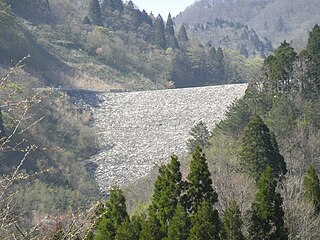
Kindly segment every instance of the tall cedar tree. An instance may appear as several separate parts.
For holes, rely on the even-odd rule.
[[[155,32],[155,45],[163,49],[166,49],[167,46],[165,34],[165,28],[163,19],[160,14],[159,14],[156,19],[154,24]]]
[[[258,187],[258,191],[255,196],[252,206],[252,210],[250,218],[249,235],[249,239],[254,240],[277,240],[275,239],[288,240],[288,234],[287,230],[284,225],[284,212],[282,208],[283,201],[280,193],[276,193],[277,182],[274,174],[272,168],[268,166],[258,182],[257,187]]]
[[[152,212],[158,219],[161,225],[162,234],[166,234],[170,222],[174,214],[176,207],[178,203],[182,188],[182,181],[181,183],[182,176],[180,170],[180,163],[178,160],[177,156],[173,155],[169,164],[161,166],[159,170],[159,174],[155,183],[154,187],[154,191],[151,204],[149,208],[149,213]]]
[[[219,218],[218,211],[213,209],[212,204],[206,201],[204,201],[200,203],[198,208],[194,215],[191,218],[191,226],[190,233],[188,239],[189,240],[216,240],[220,239],[219,232],[220,234],[220,222]]]
[[[218,195],[214,190],[212,186],[212,182],[211,175],[208,169],[207,161],[205,156],[202,152],[202,150],[198,145],[192,155],[193,158],[190,163],[190,172],[188,176],[187,175],[188,183],[187,195],[188,197],[188,209],[191,213],[196,211],[201,202],[207,201],[212,207],[218,200]]]
[[[190,139],[188,139],[187,144],[189,150],[194,151],[196,148],[196,146],[201,146],[199,147],[203,148],[210,145],[210,144],[209,140],[211,135],[205,123],[201,121],[195,125],[189,132],[189,134],[193,137]]]
[[[228,205],[223,218],[223,222],[222,233],[221,232],[222,239],[227,240],[244,240],[244,236],[242,232],[242,228],[243,220],[242,222],[241,212],[235,200],[231,200],[228,204]]]
[[[175,36],[173,24],[173,21],[170,13],[169,13],[166,24],[166,32],[167,46],[173,48],[179,48],[178,42]]]
[[[315,210],[318,214],[320,211],[320,185],[319,178],[314,167],[310,165],[304,178],[303,181],[303,189],[305,198],[314,205],[315,209]]]
[[[115,237],[117,229],[124,221],[128,220],[128,214],[126,209],[125,198],[122,192],[119,188],[116,187],[110,190],[110,197],[108,201],[106,202],[106,206],[105,213],[98,224],[97,231],[97,232],[94,238],[96,240],[106,240],[104,239],[113,240]]]
[[[307,45],[307,50],[309,58],[309,60],[307,64],[307,71],[308,79],[311,79],[311,89],[308,90],[312,90],[317,92],[315,93],[320,93],[320,67],[319,69],[320,61],[320,25],[316,24],[311,32],[310,32]]]
[[[179,42],[185,43],[188,42],[189,39],[188,38],[185,26],[183,25],[181,25],[181,26],[178,33],[178,38]]]
[[[5,133],[4,124],[2,114],[1,108],[0,110],[0,141],[4,136],[5,138]]]
[[[283,157],[279,152],[276,142],[275,138],[271,135],[268,127],[267,127],[259,116],[254,116],[247,125],[244,131],[244,137],[242,138],[242,142],[239,148],[239,154],[241,163],[243,170],[253,177],[258,181],[260,177],[268,166],[269,166],[274,170],[275,174],[279,177],[283,175],[287,172],[286,164]]]
[[[143,221],[142,222],[142,230],[140,236],[140,240],[160,240],[164,238],[164,235],[162,231],[161,230],[161,225],[158,219],[153,212],[149,212],[148,218]]]
[[[91,21],[91,23],[98,26],[102,26],[102,22],[101,11],[100,4],[98,0],[90,0],[89,9],[89,17]]]
[[[186,211],[184,207],[180,204],[178,204],[176,208],[175,213],[169,226],[168,231],[168,236],[166,240],[187,240],[189,233],[190,224],[190,220]]]
[[[115,240],[138,240],[140,239],[140,235],[142,228],[141,223],[142,225],[142,221],[141,217],[133,216],[133,217],[130,221],[129,218],[124,222],[122,223],[120,227],[118,227],[115,238]]]

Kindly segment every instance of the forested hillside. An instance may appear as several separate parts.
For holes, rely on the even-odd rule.
[[[11,239],[160,240],[180,239],[184,240],[205,239],[272,239],[309,240],[320,239],[320,151],[319,146],[320,108],[320,26],[314,24],[317,20],[318,0],[301,1],[274,0],[254,1],[198,1],[174,20],[170,14],[164,19],[136,8],[132,0],[124,3],[120,0],[0,0],[0,210],[0,239]],[[143,182],[127,184],[131,192],[115,187],[103,196],[99,191],[91,171],[95,166],[87,160],[99,151],[91,114],[71,101],[68,94],[49,87],[67,86],[97,90],[116,88],[131,90],[199,86],[249,81],[249,87],[244,97],[233,104],[223,120],[213,129],[208,129],[203,121],[190,130],[191,137],[187,144],[191,153],[186,160],[173,154],[168,164],[160,166],[151,192],[146,193],[147,185]],[[237,41],[236,33],[247,37],[249,41],[240,42],[244,47],[230,44],[230,50],[218,40],[206,38],[210,31],[216,33],[216,27],[224,28]],[[305,43],[293,48],[289,40],[298,38],[307,31]],[[278,48],[263,60],[259,57],[266,54],[271,48],[268,39]],[[281,41],[285,37],[289,41]]]
[[[217,18],[221,18],[230,21],[239,22],[255,30],[259,36],[266,37],[274,44],[278,45],[281,41],[285,40],[289,41],[294,40],[295,44],[301,49],[302,39],[304,40],[307,33],[320,19],[317,9],[320,7],[320,2],[316,0],[308,0],[304,1],[294,0],[256,0],[258,1],[244,0],[237,1],[229,0],[202,0],[196,2],[180,14],[179,14],[175,20],[178,25],[183,23],[192,25],[199,24],[205,24],[208,22],[212,22]]]

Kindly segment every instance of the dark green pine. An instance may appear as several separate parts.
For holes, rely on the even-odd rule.
[[[106,240],[104,239],[112,240],[114,239],[116,234],[117,228],[121,226],[121,224],[127,220],[128,220],[128,214],[126,209],[125,198],[122,192],[119,188],[115,187],[110,191],[110,197],[108,201],[106,203],[105,213],[102,217],[97,226],[97,230],[96,234],[94,238],[96,240]]]
[[[154,190],[151,204],[149,208],[149,214],[154,214],[158,219],[160,223],[163,234],[166,235],[169,223],[173,216],[180,197],[181,192],[182,188],[182,176],[180,170],[180,163],[178,160],[177,156],[173,155],[169,164],[161,166],[159,170],[159,174],[157,178],[154,186]]]
[[[98,26],[102,26],[102,22],[101,11],[100,4],[98,0],[90,0],[89,9],[89,17],[91,21],[91,23]]]
[[[277,147],[275,137],[272,137],[268,128],[259,116],[254,116],[247,125],[244,131],[244,136],[241,141],[241,144],[239,148],[240,163],[243,170],[253,177],[258,181],[260,177],[268,166],[270,166],[278,177],[283,176],[287,171],[285,162]]]
[[[181,42],[188,42],[189,39],[188,38],[186,29],[184,25],[181,25],[181,26],[178,33],[178,41]]]
[[[161,230],[161,225],[158,219],[153,212],[150,212],[148,218],[144,221],[142,223],[142,229],[140,237],[140,240],[159,240],[163,239],[164,236]]]
[[[282,207],[283,201],[280,193],[276,192],[277,182],[274,174],[271,167],[268,166],[258,182],[257,187],[258,187],[258,191],[255,196],[252,206],[252,209],[250,217],[249,234],[249,240],[288,240],[288,232],[284,224],[284,212]]]
[[[188,185],[187,194],[189,203],[188,204],[188,210],[191,212],[195,212],[199,206],[201,202],[206,201],[213,206],[218,200],[218,195],[214,190],[212,186],[212,182],[211,175],[209,171],[206,158],[200,147],[198,145],[192,155],[192,159],[190,165],[190,172],[187,177],[188,181]]]
[[[170,223],[168,230],[168,236],[166,240],[187,240],[189,233],[190,224],[190,220],[186,211],[184,207],[180,204],[178,204],[173,217]]]
[[[242,227],[243,223],[241,215],[241,212],[235,200],[231,200],[228,204],[228,205],[223,218],[222,237],[222,239],[227,240],[244,240],[244,236],[242,232]]]
[[[314,167],[310,165],[305,176],[303,180],[303,186],[304,196],[306,200],[312,203],[314,207],[316,212],[319,213],[320,211],[320,185],[319,178]]]
[[[220,222],[219,218],[218,211],[212,208],[212,204],[206,201],[204,201],[199,204],[199,206],[197,210],[194,214],[191,219],[191,226],[190,233],[188,239],[189,240],[216,240],[220,239],[219,232],[220,234]]]
[[[165,34],[165,29],[164,22],[160,14],[159,14],[156,19],[154,24],[155,30],[155,45],[163,49],[166,49],[167,46]]]
[[[140,235],[142,228],[142,221],[141,217],[133,216],[133,217],[131,220],[127,219],[126,221],[122,223],[120,227],[118,227],[115,238],[115,240],[138,240],[140,239]]]

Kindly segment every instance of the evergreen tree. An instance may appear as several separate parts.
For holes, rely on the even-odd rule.
[[[223,224],[222,233],[221,235],[223,240],[244,240],[244,236],[242,232],[242,224],[243,224],[241,216],[241,212],[235,200],[231,200],[228,204],[228,205],[223,218]]]
[[[172,18],[170,13],[169,12],[166,24],[166,29],[167,42],[167,46],[174,49],[177,48],[179,48],[178,42],[175,36],[173,22]]]
[[[188,176],[187,175],[188,183],[187,195],[188,197],[188,210],[191,212],[195,212],[199,206],[201,202],[206,201],[213,206],[218,200],[218,195],[214,190],[212,186],[212,182],[211,175],[208,169],[207,161],[205,156],[202,152],[202,150],[198,145],[192,155],[192,159],[190,165],[190,172]]]
[[[197,146],[198,146],[203,149],[205,147],[210,145],[210,144],[209,140],[211,135],[205,123],[201,121],[195,125],[189,132],[192,137],[191,139],[188,139],[187,145],[191,151],[194,151],[196,147]]]
[[[169,12],[166,24],[166,30],[167,34],[172,35],[174,35],[174,29],[173,24],[174,26],[172,18],[170,13]]]
[[[91,25],[91,22],[88,16],[85,16],[82,22],[82,24],[87,25]]]
[[[212,208],[212,204],[206,201],[204,201],[200,203],[198,208],[194,215],[192,216],[191,221],[191,226],[190,233],[188,239],[191,240],[216,240],[220,239],[219,232],[220,234],[220,222],[219,218],[218,211]]]
[[[307,76],[310,82],[310,86],[308,90],[312,90],[319,94],[320,90],[320,67],[319,69],[320,61],[320,28],[318,24],[316,24],[310,33],[309,36],[307,46],[308,59],[307,64]]]
[[[5,138],[5,133],[4,124],[2,114],[1,108],[0,110],[0,141],[4,136]]]
[[[155,183],[154,187],[154,191],[151,204],[149,208],[149,213],[152,212],[158,219],[161,225],[161,229],[164,235],[165,233],[166,235],[168,226],[174,214],[176,207],[178,203],[182,188],[182,184],[181,180],[182,176],[180,170],[180,163],[178,160],[177,156],[173,155],[169,164],[161,166],[159,170],[159,174]]]
[[[161,230],[161,225],[158,219],[153,212],[150,212],[148,218],[144,221],[142,223],[142,230],[140,236],[140,240],[161,240],[164,236]]]
[[[160,14],[159,14],[155,21],[154,28],[155,26],[155,45],[163,49],[166,49],[167,44],[166,41],[165,32],[165,28],[163,20]]]
[[[179,42],[184,42],[182,43],[188,42],[189,39],[188,38],[185,26],[183,25],[182,24],[178,33],[178,38]]]
[[[139,217],[134,216],[131,220],[128,219],[124,222],[121,225],[117,230],[115,238],[115,240],[139,240],[141,231],[142,229],[141,222],[141,218]]]
[[[126,208],[125,199],[122,192],[119,188],[114,187],[114,188],[110,190],[110,199],[106,202],[106,206],[105,213],[101,219],[98,224],[97,231],[97,232],[94,238],[96,240],[106,240],[104,239],[113,240],[115,237],[117,229],[124,221],[128,220],[128,216]]]
[[[121,13],[125,12],[124,11],[124,6],[122,0],[113,0],[114,9],[120,12]]]
[[[310,165],[304,178],[303,181],[303,185],[304,195],[306,199],[314,205],[315,209],[315,210],[318,214],[320,211],[320,185],[319,178],[314,167],[311,166]]]
[[[268,127],[267,127],[259,116],[254,116],[247,125],[244,131],[244,137],[242,138],[242,142],[239,148],[240,163],[244,171],[258,180],[268,166],[271,166],[274,171],[278,177],[285,175],[287,171],[285,162],[277,147],[275,138],[272,138]]]
[[[277,182],[274,178],[275,176],[273,172],[271,167],[268,166],[258,182],[257,187],[258,187],[258,191],[255,196],[252,206],[252,210],[250,218],[249,235],[249,239],[256,240],[274,240],[278,239],[284,240],[288,239],[288,234],[287,230],[284,225],[284,212],[282,206],[283,201],[281,195],[276,192]]]
[[[175,213],[169,226],[168,231],[168,236],[166,240],[187,240],[189,234],[190,222],[188,215],[184,207],[180,204],[178,204],[176,208]]]
[[[98,26],[102,26],[102,22],[101,11],[100,4],[98,0],[90,0],[89,9],[89,17],[92,23],[93,24]]]

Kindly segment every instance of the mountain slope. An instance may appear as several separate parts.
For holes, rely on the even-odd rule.
[[[315,23],[320,22],[320,17],[317,10],[320,8],[320,2],[316,0],[308,0],[304,1],[294,0],[258,0],[254,1],[248,0],[242,0],[238,1],[230,0],[201,0],[196,2],[177,16],[175,20],[177,24],[188,23],[188,24],[205,23],[208,21],[212,21],[216,18],[222,18],[231,21],[238,21],[255,29],[259,35],[268,37],[274,44],[277,44],[285,39],[288,41],[295,40],[297,41],[301,36],[305,36],[307,31],[311,29]]]

